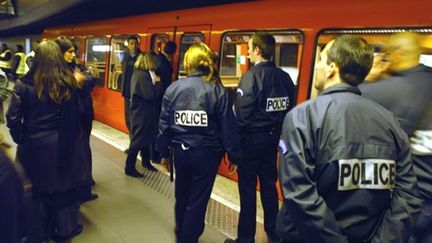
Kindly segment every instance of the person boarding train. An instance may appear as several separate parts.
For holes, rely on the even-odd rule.
[[[179,80],[173,83],[167,88],[162,101],[162,108],[159,125],[158,149],[161,153],[162,157],[167,158],[169,154],[168,146],[172,147],[175,160],[174,164],[176,173],[175,184],[175,206],[176,238],[178,243],[196,243],[204,228],[204,219],[208,201],[210,197],[211,191],[224,150],[228,152],[231,163],[230,170],[236,170],[235,164],[240,161],[240,148],[234,124],[235,120],[232,108],[231,97],[221,84],[213,80],[213,54],[208,46],[203,43],[198,43],[191,46],[185,53],[184,66],[188,75],[186,79]]]
[[[315,68],[315,87],[322,92],[320,96],[297,106],[285,117],[282,131],[279,175],[284,202],[278,217],[277,230],[284,242],[336,243],[341,242],[406,242],[415,218],[419,211],[421,201],[417,189],[417,180],[413,170],[411,154],[407,137],[392,113],[376,103],[362,97],[357,85],[363,81],[372,66],[373,50],[364,39],[350,35],[343,35],[329,42],[321,53]]]

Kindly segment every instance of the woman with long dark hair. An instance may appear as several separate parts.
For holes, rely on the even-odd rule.
[[[89,166],[86,156],[85,149],[79,137],[80,130],[79,123],[79,105],[78,82],[68,66],[58,45],[54,41],[44,40],[36,48],[34,62],[29,72],[19,81],[15,84],[14,91],[6,117],[12,138],[17,144],[17,159],[22,165],[33,186],[33,196],[40,209],[39,216],[42,221],[44,238],[67,239],[79,234],[82,230],[82,226],[77,223],[79,195],[76,189],[90,183]]]

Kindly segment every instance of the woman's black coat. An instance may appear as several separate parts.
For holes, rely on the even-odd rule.
[[[153,84],[149,71],[143,70],[134,70],[131,80],[131,98],[130,115],[132,127],[132,137],[130,147],[139,149],[153,144],[158,133],[158,125],[163,88],[160,82]]]
[[[18,144],[17,153],[17,158],[22,164],[33,186],[34,191],[40,193],[61,193],[90,183],[88,153],[86,150],[90,147],[82,141],[86,140],[81,137],[85,134],[80,130],[78,101],[79,97],[75,90],[70,101],[57,104],[47,97],[43,101],[38,98],[33,84],[33,80],[28,76],[15,84],[14,91],[8,111],[6,115],[7,123],[13,140]]]

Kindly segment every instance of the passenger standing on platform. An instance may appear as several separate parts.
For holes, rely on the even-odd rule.
[[[1,69],[5,72],[8,77],[9,79],[11,74],[12,60],[12,54],[7,44],[6,43],[2,43],[0,53],[0,69]]]
[[[22,165],[33,186],[33,196],[40,209],[39,216],[42,222],[46,239],[50,237],[55,240],[64,240],[74,237],[82,231],[82,225],[77,224],[78,209],[77,204],[80,199],[76,189],[90,183],[89,166],[85,152],[86,148],[79,137],[80,132],[79,125],[79,104],[78,83],[65,61],[64,56],[59,47],[54,41],[46,40],[37,45],[35,58],[32,68],[24,77],[15,84],[14,91],[6,117],[11,136],[17,145],[17,159]]]
[[[25,62],[26,56],[23,49],[23,46],[18,44],[17,46],[16,44],[16,51],[13,58],[12,62],[11,71],[11,75],[15,81],[16,79],[23,77],[26,72],[26,64]]]
[[[139,48],[139,44],[138,37],[134,35],[132,35],[127,38],[127,44],[128,42],[127,48],[128,52],[124,52],[122,63],[122,95],[124,99],[124,106],[125,122],[129,132],[129,138],[131,138],[131,132],[130,111],[130,98],[131,100],[130,92],[131,90],[130,85],[132,74],[134,69],[134,65],[140,52]],[[128,150],[124,151],[127,152]]]
[[[75,60],[75,53],[77,49],[73,42],[65,36],[58,36],[55,41],[59,46],[64,56],[64,58],[70,69],[75,76],[80,84],[79,88],[80,106],[80,127],[83,132],[79,134],[79,136],[85,149],[87,160],[90,164],[89,169],[91,170],[85,173],[90,173],[91,177],[91,184],[87,185],[82,188],[82,198],[84,202],[98,198],[97,194],[91,194],[91,186],[94,182],[92,175],[92,156],[90,144],[90,139],[92,127],[92,124],[94,117],[93,103],[91,93],[95,84],[93,77],[89,73],[87,69],[84,65],[77,64]]]
[[[150,150],[155,141],[158,131],[158,123],[160,111],[160,100],[163,93],[163,88],[160,79],[154,73],[156,67],[153,59],[154,57],[149,53],[139,53],[134,67],[135,69],[132,75],[131,82],[131,89],[130,94],[131,98],[130,111],[131,133],[131,140],[128,154],[125,166],[125,174],[134,177],[143,177],[143,175],[136,170],[135,165],[138,152],[141,151],[142,162],[142,166],[152,171],[157,171],[150,162]]]
[[[278,178],[277,171],[277,149],[281,131],[282,122],[285,115],[294,105],[295,99],[295,87],[289,75],[282,70],[276,67],[272,59],[275,47],[275,40],[272,35],[265,33],[255,33],[249,41],[248,46],[249,57],[254,66],[244,74],[238,86],[235,110],[238,125],[240,129],[240,134],[242,145],[243,159],[238,169],[238,182],[240,197],[240,212],[238,226],[238,236],[237,241],[227,239],[225,243],[234,242],[255,242],[256,222],[256,195],[257,177],[259,178],[261,193],[261,199],[264,211],[264,228],[270,241],[278,241],[278,237],[275,232],[275,227],[278,210],[278,198],[276,184]]]
[[[322,92],[317,98],[301,104],[288,113],[284,120],[282,135],[280,143],[280,155],[279,174],[284,203],[278,216],[277,230],[282,239],[288,242],[332,243],[341,242],[406,242],[420,208],[420,200],[417,190],[417,181],[413,169],[408,139],[393,114],[381,106],[362,97],[357,87],[364,79],[372,66],[373,50],[364,39],[350,35],[343,35],[329,42],[320,54],[315,69],[315,88]]]
[[[173,69],[170,60],[175,52],[177,47],[176,43],[172,41],[167,41],[169,42],[166,42],[162,52],[157,53],[157,58],[158,62],[157,65],[156,74],[160,77],[163,88],[164,92],[171,83],[172,81],[172,77]]]
[[[409,32],[393,35],[385,48],[389,66],[392,76],[374,83],[361,85],[360,89],[364,97],[368,98],[380,104],[394,113],[399,120],[402,127],[410,138],[413,157],[414,171],[417,175],[419,190],[420,194],[424,200],[421,214],[417,225],[410,242],[432,242],[432,194],[432,97],[430,93],[432,89],[432,68],[419,63],[420,55],[422,52],[420,38],[417,34]]]
[[[163,89],[162,95],[168,87],[172,82],[173,69],[171,61],[177,47],[176,43],[172,41],[167,41],[164,46],[162,52],[158,52],[156,55],[156,73],[160,78]],[[157,163],[161,162],[160,154],[156,151],[154,143],[151,148],[151,155],[150,157],[152,162]],[[162,165],[166,167],[169,170],[167,161],[162,159]],[[161,95],[159,102],[161,105],[162,97]],[[160,114],[160,109],[159,112]]]
[[[175,183],[175,202],[176,237],[178,243],[196,243],[203,231],[205,225],[204,221],[207,205],[218,168],[225,150],[228,154],[231,164],[230,168],[233,172],[236,168],[235,164],[240,161],[240,151],[232,106],[231,97],[221,84],[213,80],[213,52],[203,43],[197,43],[189,47],[185,54],[184,65],[188,75],[186,79],[179,80],[171,84],[164,94],[159,124],[158,148],[164,158],[168,157],[170,153],[168,147],[172,146],[176,174]]]

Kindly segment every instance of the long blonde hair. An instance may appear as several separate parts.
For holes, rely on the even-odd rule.
[[[34,62],[29,73],[32,75],[34,84],[38,98],[42,100],[48,95],[54,102],[59,103],[65,100],[69,100],[72,94],[72,90],[77,87],[77,83],[69,67],[64,59],[64,56],[57,43],[51,40],[43,40],[36,48]]]
[[[210,48],[206,44],[202,43],[195,43],[189,47],[185,54],[184,59],[184,66],[187,74],[191,74],[197,72],[201,72],[205,80],[209,82],[215,82],[214,77],[214,64],[213,59],[214,55]]]
[[[135,63],[134,64],[134,68],[136,69],[143,70],[154,71],[156,68],[156,66],[152,55],[148,52],[143,52],[139,54]]]

